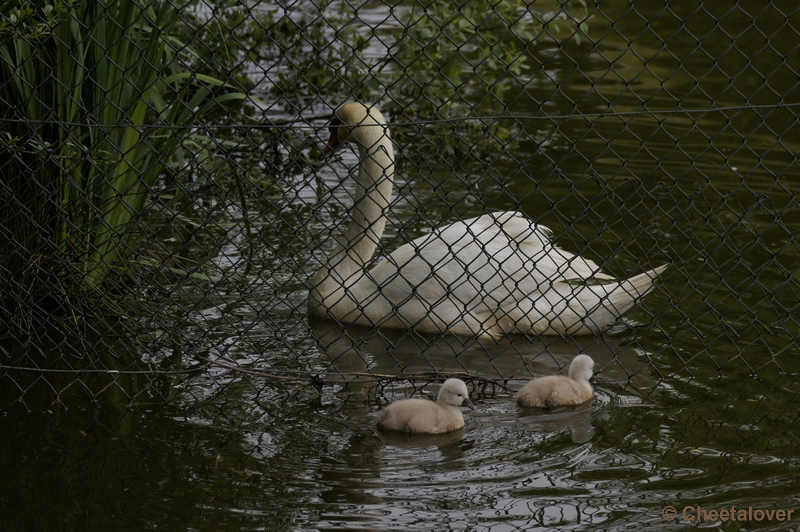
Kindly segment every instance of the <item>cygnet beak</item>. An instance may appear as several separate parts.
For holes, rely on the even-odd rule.
[[[593,374],[589,381],[592,384],[596,384],[597,382],[597,377],[599,374],[599,372],[597,371],[593,371]]]
[[[478,410],[469,398],[465,398],[463,401],[461,406],[469,408],[473,410]]]

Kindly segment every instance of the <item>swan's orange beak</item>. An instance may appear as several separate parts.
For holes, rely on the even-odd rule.
[[[338,138],[335,132],[333,132],[326,146],[323,147],[319,156],[319,160],[325,159],[331,155],[340,145]]]

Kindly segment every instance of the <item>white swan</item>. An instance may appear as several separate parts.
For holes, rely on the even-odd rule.
[[[344,323],[417,330],[421,332],[499,337],[513,333],[585,335],[605,328],[646,294],[665,265],[620,282],[602,272],[595,263],[557,248],[550,240],[550,230],[529,220],[520,212],[496,212],[442,227],[401,247],[367,272],[366,268],[383,232],[393,186],[394,162],[393,147],[384,117],[376,108],[352,102],[339,107],[330,125],[331,138],[321,155],[326,156],[347,142],[356,144],[360,157],[355,204],[343,239],[314,278],[308,302],[311,315],[332,317]]]
[[[581,354],[575,357],[571,363],[568,377],[561,375],[549,376],[533,379],[520,390],[517,396],[517,405],[524,407],[551,408],[564,405],[578,405],[588,401],[593,397],[593,390],[589,381],[593,376],[594,360],[587,355]]]
[[[392,403],[379,412],[377,419],[378,427],[382,429],[416,433],[438,434],[452,431],[463,427],[464,419],[460,407],[466,407],[477,410],[469,398],[466,385],[461,379],[451,378],[444,382],[439,392],[436,403],[427,399],[404,399]]]

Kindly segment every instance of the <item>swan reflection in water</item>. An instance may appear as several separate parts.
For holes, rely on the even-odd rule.
[[[646,399],[652,397],[658,384],[650,375],[642,353],[632,347],[622,347],[609,337],[584,336],[564,338],[554,336],[505,338],[500,341],[491,341],[447,335],[428,335],[410,331],[384,330],[348,324],[342,324],[332,320],[311,317],[310,324],[317,346],[328,366],[327,382],[339,382],[351,392],[368,391],[375,383],[374,375],[389,375],[435,373],[462,373],[507,383],[511,395],[534,377],[565,373],[573,359],[580,354],[587,354],[594,360],[599,386],[607,394],[623,388],[624,393]],[[513,405],[514,399],[512,395],[508,401]]]

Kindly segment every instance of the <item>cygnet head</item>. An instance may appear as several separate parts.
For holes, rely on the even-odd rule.
[[[594,362],[592,358],[584,354],[580,354],[574,358],[570,366],[569,374],[569,378],[580,381],[588,381],[594,376]]]
[[[320,157],[325,158],[348,142],[355,142],[361,147],[370,148],[379,142],[384,136],[389,137],[389,132],[385,125],[386,121],[383,115],[376,107],[372,107],[356,102],[352,102],[343,105],[337,109],[329,125],[330,139],[323,149]]]
[[[451,378],[445,381],[439,392],[437,402],[441,404],[453,405],[460,407],[466,407],[476,411],[475,406],[469,398],[467,386],[461,379]]]

